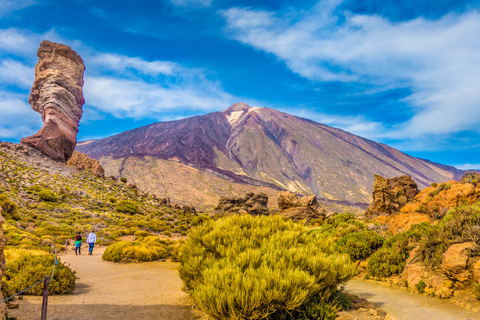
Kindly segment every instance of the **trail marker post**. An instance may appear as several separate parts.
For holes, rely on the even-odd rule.
[[[43,296],[42,307],[41,320],[47,320],[47,315],[48,297],[48,292],[50,280],[51,280],[50,277],[45,277],[44,281]]]

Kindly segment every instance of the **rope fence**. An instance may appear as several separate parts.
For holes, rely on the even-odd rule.
[[[50,281],[53,279],[54,274],[56,265],[58,264],[58,260],[57,256],[55,256],[54,263],[53,262],[52,272],[50,277],[46,276],[41,280],[37,282],[29,287],[3,300],[1,303],[5,302],[27,291],[43,282],[44,283],[43,296],[42,311],[42,315],[41,319],[43,320],[46,319],[47,308],[48,300],[48,289]],[[55,249],[55,253],[56,255],[56,250]]]

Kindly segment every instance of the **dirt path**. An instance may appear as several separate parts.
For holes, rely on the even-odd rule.
[[[480,312],[474,312],[456,306],[446,301],[422,295],[407,292],[397,288],[388,287],[364,281],[357,279],[353,279],[347,285],[346,290],[351,293],[368,300],[377,308],[382,309],[399,320],[476,320],[480,319]]]
[[[193,309],[193,303],[186,294],[181,290],[182,282],[178,275],[176,263],[166,262],[154,262],[131,264],[119,264],[102,261],[101,257],[104,249],[96,248],[92,256],[84,254],[78,256],[70,254],[60,257],[62,261],[69,263],[72,268],[77,271],[78,280],[73,295],[51,296],[49,299],[48,312],[48,320],[65,319],[73,320],[94,319],[104,320],[115,319],[158,319],[179,320],[202,319],[203,315],[197,310]],[[9,310],[10,316],[17,316],[19,320],[28,319],[40,319],[42,297],[25,296],[18,310]]]

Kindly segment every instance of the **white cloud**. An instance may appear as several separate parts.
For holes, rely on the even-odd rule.
[[[184,7],[204,7],[211,6],[213,0],[170,0],[173,5]]]
[[[0,59],[0,84],[11,84],[19,86],[21,88],[25,88],[27,89],[31,87],[35,78],[34,73],[34,67],[30,65],[30,66],[12,59]]]
[[[85,81],[84,92],[87,103],[102,112],[107,113],[119,118],[145,118],[162,119],[162,112],[169,111],[191,110],[212,111],[222,109],[227,105],[232,104],[234,100],[233,97],[223,91],[213,84],[209,83],[197,83],[193,85],[172,85],[168,87],[163,87],[157,84],[149,83],[140,80],[120,79],[112,77],[95,77],[86,77]]]
[[[338,24],[338,17],[332,12],[339,1],[327,2],[323,1],[310,11],[295,15],[278,16],[273,13],[245,8],[232,8],[222,13],[226,21],[226,31],[233,38],[257,49],[273,54],[284,62],[294,72],[313,81],[334,81],[367,83],[383,89],[400,88],[411,88],[412,94],[405,100],[415,112],[411,119],[396,126],[386,133],[389,138],[405,139],[467,130],[480,131],[480,91],[478,87],[480,80],[480,13],[473,11],[460,15],[450,14],[436,20],[417,19],[403,22],[392,22],[382,17],[373,15],[355,15],[345,12],[345,23]]]
[[[0,0],[0,17],[3,17],[13,12],[36,4],[36,1],[30,0]]]
[[[458,169],[465,170],[469,170],[473,169],[476,170],[480,170],[480,163],[478,164],[474,164],[466,163],[468,164],[452,165]]]
[[[26,101],[25,96],[20,94],[13,94],[8,92],[0,91],[0,113],[2,116],[2,120],[0,123],[0,136],[3,140],[4,138],[13,139],[17,139],[34,134],[39,129],[40,129],[43,123],[39,114],[33,111],[30,106]]]
[[[92,57],[88,59],[89,65],[95,68],[100,68],[103,70],[112,70],[124,74],[128,71],[136,70],[145,75],[157,76],[158,75],[173,75],[175,67],[177,70],[180,66],[178,64],[168,61],[155,61],[149,62],[137,57],[130,57],[117,54],[107,53],[103,53],[101,54],[96,54]]]

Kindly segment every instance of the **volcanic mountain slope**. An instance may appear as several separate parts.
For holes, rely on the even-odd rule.
[[[108,175],[125,176],[147,190],[167,194],[169,190],[177,190],[171,194],[175,201],[214,205],[220,195],[261,189],[271,195],[280,189],[306,195],[315,194],[319,199],[369,204],[375,174],[390,177],[408,174],[415,180],[421,189],[433,182],[447,181],[458,177],[464,171],[409,156],[395,149],[332,127],[267,108],[255,108],[239,102],[224,111],[175,121],[156,123],[122,133],[108,138],[77,144],[77,150],[99,160]]]

